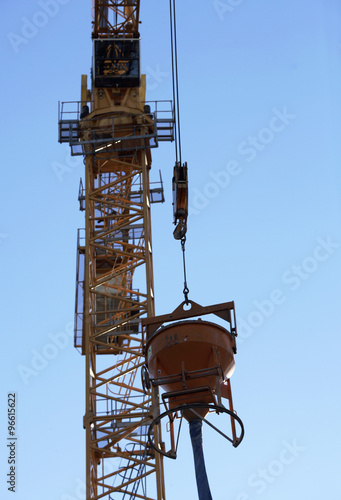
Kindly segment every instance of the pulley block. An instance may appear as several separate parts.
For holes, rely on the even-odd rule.
[[[188,182],[187,161],[183,165],[176,163],[174,167],[172,184],[173,186],[173,203],[174,223],[176,227],[173,233],[175,239],[180,240],[185,236],[187,229],[188,205]]]

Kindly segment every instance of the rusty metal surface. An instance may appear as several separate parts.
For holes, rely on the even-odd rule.
[[[163,323],[176,321],[191,318],[198,316],[210,314],[214,314],[217,316],[230,323],[231,327],[231,333],[236,334],[235,313],[234,302],[232,301],[209,306],[202,306],[193,301],[189,301],[191,308],[187,310],[183,308],[187,303],[184,301],[171,313],[142,319],[142,325],[146,327],[148,339],[159,328],[163,325]]]
[[[213,392],[218,392],[217,383],[219,385],[229,377],[234,368],[234,338],[229,331],[218,325],[200,320],[194,321],[184,321],[175,323],[159,330],[147,341],[146,350],[146,360],[149,372],[156,385],[161,385],[166,392],[197,388],[204,385],[211,387]],[[162,378],[161,384],[157,383]],[[208,400],[206,395],[203,400]],[[213,401],[210,396],[208,401]]]

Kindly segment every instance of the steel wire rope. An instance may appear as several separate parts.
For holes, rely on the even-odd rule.
[[[178,65],[177,46],[177,32],[176,17],[175,0],[169,0],[170,16],[170,26],[171,48],[172,79],[174,110],[174,124],[175,148],[176,164],[182,166],[181,143],[180,113]],[[184,236],[181,240],[181,246],[183,254],[184,287],[183,292],[185,300],[187,306],[189,303],[188,295],[189,291],[187,284],[185,258],[185,247],[186,237]]]
[[[176,13],[175,6],[175,0],[169,0],[170,14],[170,26],[171,48],[172,77],[174,109],[175,114],[174,119],[175,143],[176,163],[182,163],[181,158],[181,141],[180,118],[179,88],[178,68],[177,45]]]

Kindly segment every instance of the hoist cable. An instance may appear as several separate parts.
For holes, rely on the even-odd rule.
[[[178,67],[177,46],[177,32],[176,19],[175,0],[169,0],[170,18],[171,53],[172,71],[173,100],[174,104],[174,130],[175,144],[176,166],[182,167],[181,142],[180,119],[179,87]],[[189,302],[188,296],[189,290],[187,285],[185,255],[185,246],[186,236],[181,236],[181,244],[183,255],[184,286],[183,292],[187,306]]]
[[[170,23],[171,45],[172,73],[173,96],[175,115],[174,131],[175,133],[175,143],[176,163],[180,162],[180,166],[182,162],[181,155],[181,144],[180,121],[179,87],[178,76],[178,68],[177,45],[176,17],[175,4],[175,0],[170,0],[169,4],[170,8]]]
[[[170,15],[170,27],[171,49],[171,54],[172,76],[173,97],[173,101],[174,111],[175,109],[176,97],[176,93],[175,78],[174,77],[175,73],[174,62],[173,29],[173,19],[172,4],[172,0],[169,1]],[[178,157],[177,134],[177,119],[176,112],[175,110],[174,123],[175,146],[176,163],[178,163]]]
[[[176,73],[175,74],[176,83],[177,103],[177,119],[178,123],[177,125],[178,137],[179,157],[180,165],[182,165],[181,152],[181,142],[180,119],[180,112],[179,93],[178,70],[177,44],[177,36],[176,21],[175,0],[173,0],[174,22],[174,38],[175,60],[175,69]]]

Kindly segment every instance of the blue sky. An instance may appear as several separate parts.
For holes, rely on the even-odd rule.
[[[182,146],[182,158],[188,163],[190,184],[190,214],[187,244],[188,297],[203,305],[235,300],[239,340],[232,386],[235,408],[245,424],[245,439],[235,450],[217,434],[205,429],[204,442],[208,473],[214,500],[340,499],[340,442],[339,419],[340,343],[341,181],[340,166],[341,148],[341,7],[337,0],[266,1],[236,0],[177,2]],[[13,498],[6,485],[7,463],[7,393],[17,393],[17,500],[79,500],[83,498],[85,438],[82,423],[84,408],[84,361],[73,347],[72,334],[75,285],[76,229],[84,225],[77,201],[79,178],[84,175],[82,161],[57,142],[57,102],[80,100],[80,75],[89,72],[91,60],[91,2],[78,0],[3,1],[1,22],[2,100],[1,137],[2,141],[0,250],[1,254],[3,351],[0,388],[0,497]],[[152,180],[157,180],[161,168],[167,203],[152,206],[156,314],[171,312],[182,300],[181,246],[172,237],[171,179],[174,162],[174,145],[163,144],[153,153]],[[141,0],[142,71],[147,74],[149,100],[172,99],[167,0]],[[178,460],[166,462],[166,499],[196,498],[196,485],[187,429],[183,429]]]

